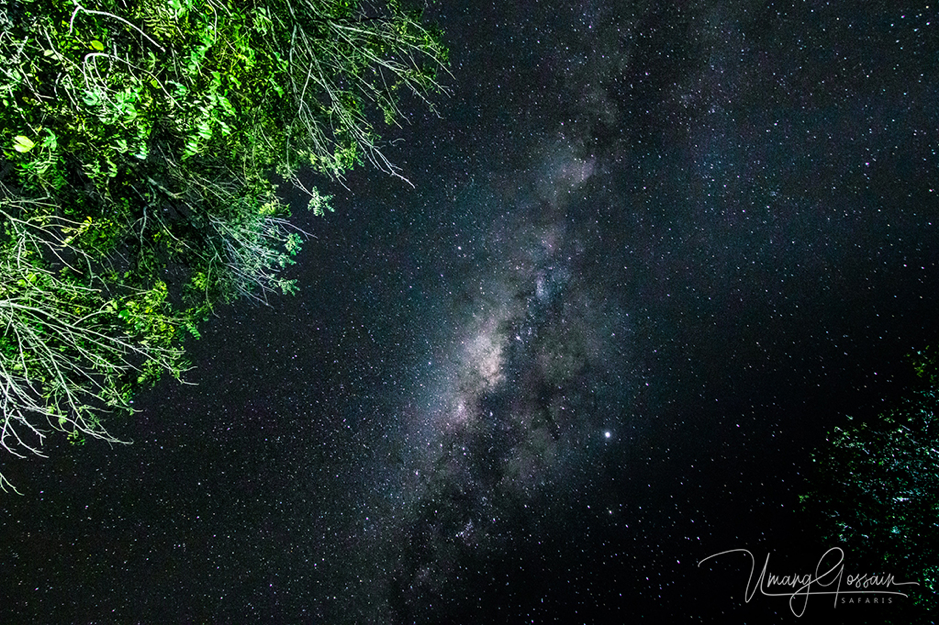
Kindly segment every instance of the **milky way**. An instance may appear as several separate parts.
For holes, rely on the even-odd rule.
[[[373,510],[379,500],[395,502],[383,512],[383,526],[354,547],[356,568],[371,554],[384,563],[394,563],[394,572],[380,571],[385,583],[372,588],[363,619],[393,609],[398,619],[433,619],[442,604],[451,609],[468,598],[453,590],[468,582],[470,562],[481,562],[530,538],[558,493],[577,488],[598,453],[613,443],[611,430],[625,435],[639,424],[630,420],[630,403],[642,371],[626,358],[630,330],[627,315],[618,298],[583,265],[587,248],[596,244],[589,231],[579,227],[567,212],[593,174],[593,163],[554,142],[552,157],[529,168],[534,174],[519,177],[505,212],[496,211],[489,227],[450,251],[462,256],[481,254],[498,260],[464,277],[440,318],[434,320],[431,358],[410,383],[418,391],[399,416],[401,438],[372,471],[391,477],[360,508]],[[493,202],[507,202],[500,190],[484,189],[463,195],[478,203],[480,193]],[[618,386],[614,399],[595,397],[604,379]]]

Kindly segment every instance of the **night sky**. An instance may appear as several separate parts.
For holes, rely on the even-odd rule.
[[[298,209],[295,222],[313,234],[290,272],[302,289],[263,308],[242,302],[220,310],[190,349],[194,367],[186,387],[167,381],[137,396],[138,416],[111,424],[111,433],[133,445],[48,443],[49,459],[2,460],[2,469],[24,495],[3,495],[0,520],[0,623],[542,623],[878,621],[889,610],[811,600],[806,618],[796,620],[784,598],[743,599],[749,565],[742,556],[697,563],[720,550],[748,548],[780,574],[811,571],[828,546],[798,512],[813,451],[847,415],[871,417],[895,399],[911,377],[905,354],[937,340],[939,257],[939,11],[922,3],[876,2],[494,2],[438,2],[426,14],[445,31],[452,58],[451,97],[439,99],[439,117],[406,100],[409,124],[387,133],[387,153],[415,187],[374,170],[357,169],[342,184],[307,176],[334,200],[336,212],[319,219]]]

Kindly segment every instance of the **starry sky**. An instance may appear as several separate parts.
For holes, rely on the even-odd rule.
[[[780,572],[809,571],[828,547],[797,511],[813,451],[846,416],[875,416],[911,378],[905,354],[936,340],[939,266],[937,130],[939,126],[939,12],[920,3],[842,2],[444,1],[429,6],[426,18],[443,28],[452,56],[451,97],[440,98],[437,116],[408,101],[408,124],[388,133],[387,153],[414,186],[367,168],[350,173],[342,184],[306,177],[334,197],[335,212],[319,219],[297,210],[296,222],[313,235],[290,271],[302,290],[265,308],[240,303],[219,311],[192,347],[191,386],[163,383],[136,398],[141,413],[110,428],[129,445],[50,443],[46,460],[4,461],[3,470],[25,495],[4,497],[0,519],[0,622],[432,623],[797,622],[784,599],[742,600],[749,567],[740,559],[696,564],[711,554],[738,547],[771,554]],[[818,603],[808,608],[829,622],[857,622],[883,613]]]

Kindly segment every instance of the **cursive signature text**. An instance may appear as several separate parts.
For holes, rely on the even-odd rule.
[[[751,571],[745,590],[744,600],[748,604],[758,590],[764,596],[789,597],[789,605],[792,612],[798,618],[804,614],[810,595],[833,595],[837,607],[839,595],[896,595],[907,597],[905,593],[890,588],[909,585],[918,585],[918,582],[897,582],[892,574],[881,575],[871,574],[845,574],[843,549],[832,547],[820,558],[813,573],[778,575],[769,572],[770,553],[767,553],[762,569],[756,578],[756,559],[750,550],[740,548],[727,550],[708,556],[698,563],[699,567],[707,560],[731,553],[742,553],[747,555],[751,562]],[[837,561],[825,570],[825,562],[830,554],[835,554]],[[779,592],[773,591],[782,588],[789,589]]]

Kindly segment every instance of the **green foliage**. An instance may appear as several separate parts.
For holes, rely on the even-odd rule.
[[[927,349],[913,354],[913,363],[920,380],[900,405],[867,422],[850,418],[846,427],[834,429],[825,448],[815,453],[813,491],[801,498],[808,512],[819,515],[821,528],[827,541],[845,543],[852,556],[895,576],[898,581],[917,581],[922,585],[907,587],[913,597],[913,609],[925,614],[939,607],[939,451],[939,361],[934,350]]]
[[[62,221],[36,218],[22,220],[0,211],[6,222],[6,237],[0,249],[0,321],[5,330],[0,340],[0,401],[4,419],[0,443],[17,456],[23,450],[38,453],[45,432],[42,423],[77,436],[82,433],[113,441],[101,424],[101,416],[114,410],[130,412],[130,391],[133,384],[155,379],[162,370],[170,371],[177,379],[186,367],[174,338],[182,321],[165,300],[165,286],[110,298],[101,289],[88,285],[71,270],[51,271],[42,257],[62,253],[56,234],[63,229]]]
[[[306,192],[315,215],[331,210],[328,197],[299,183],[301,166],[335,177],[366,160],[394,175],[400,174],[382,154],[375,120],[392,123],[401,118],[397,96],[408,92],[427,102],[448,59],[438,35],[422,26],[419,14],[404,12],[394,0],[386,8],[352,0],[103,0],[87,6],[76,0],[0,0],[0,203],[2,210],[0,311],[7,328],[0,344],[0,383],[7,391],[0,445],[37,452],[45,431],[42,421],[76,435],[108,438],[99,418],[112,409],[128,410],[131,389],[168,371],[177,377],[185,367],[181,347],[184,335],[199,337],[197,325],[220,303],[244,297],[265,303],[270,293],[294,293],[296,284],[280,275],[299,252],[304,233],[288,223],[289,213],[270,177],[275,174]]]

